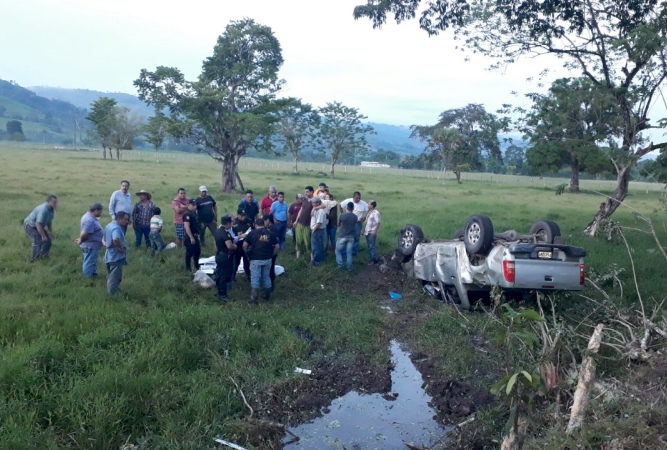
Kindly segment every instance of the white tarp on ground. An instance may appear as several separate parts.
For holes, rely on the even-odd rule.
[[[216,268],[215,255],[207,258],[199,258],[200,270],[209,275],[213,274]],[[276,264],[275,269],[276,276],[282,275],[285,271],[284,267]],[[244,273],[243,264],[240,264],[237,273]]]

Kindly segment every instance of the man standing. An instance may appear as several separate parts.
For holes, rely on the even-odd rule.
[[[327,230],[326,247],[330,247],[335,253],[336,243],[336,235],[338,223],[338,213],[337,202],[333,196],[327,190],[323,200],[327,213],[328,222],[327,223]]]
[[[192,199],[188,201],[188,210],[184,213],[182,218],[184,226],[185,236],[184,241],[186,250],[185,259],[185,267],[188,272],[192,272],[191,261],[193,258],[195,270],[200,270],[199,260],[201,255],[201,248],[199,238],[199,231],[200,229],[195,211],[196,211],[196,201]]]
[[[80,223],[80,236],[74,241],[80,246],[83,256],[83,263],[82,270],[84,278],[94,278],[98,276],[97,269],[97,263],[99,254],[103,245],[104,230],[98,221],[104,208],[101,203],[95,203],[90,206],[89,211],[82,216]]]
[[[310,226],[311,218],[311,214],[313,206],[310,201],[313,197],[313,187],[308,185],[305,189],[305,198],[303,199],[301,208],[297,216],[296,227],[297,241],[296,258],[299,259],[302,254],[311,254],[311,231]]]
[[[302,194],[296,194],[296,201],[289,206],[288,215],[288,228],[292,230],[292,236],[293,244],[296,250],[297,239],[296,241],[296,223],[298,215],[302,205],[302,201],[304,197]]]
[[[277,199],[270,207],[270,212],[273,219],[274,227],[274,231],[277,235],[281,252],[285,247],[286,234],[288,217],[288,207],[284,200],[286,195],[282,192],[278,192]]]
[[[254,195],[252,190],[246,190],[244,198],[240,201],[238,209],[244,209],[246,213],[247,218],[254,222],[259,214],[260,209],[258,201],[254,199]]]
[[[196,200],[197,214],[200,226],[200,231],[201,247],[205,246],[205,236],[206,230],[207,228],[210,232],[213,237],[216,232],[217,215],[218,215],[216,202],[207,192],[207,186],[199,186],[199,196]]]
[[[107,225],[104,231],[104,242],[106,246],[106,250],[104,258],[107,268],[108,277],[107,278],[107,290],[110,295],[115,294],[120,291],[120,285],[122,281],[123,273],[123,266],[127,264],[126,254],[127,246],[125,238],[125,233],[123,230],[127,228],[130,218],[129,214],[123,211],[118,211],[115,215],[115,219]]]
[[[345,199],[339,206],[341,214],[343,211],[341,205],[347,205],[347,203],[352,202],[354,203],[354,208],[353,212],[358,217],[358,221],[355,227],[355,238],[353,248],[353,255],[356,256],[358,252],[360,237],[363,223],[365,219],[365,216],[368,210],[368,204],[361,200],[361,196],[360,192],[354,192],[352,198]]]
[[[117,213],[122,211],[128,214],[128,224],[131,223],[132,203],[131,196],[128,191],[130,186],[130,182],[124,179],[121,183],[121,189],[112,193],[109,205],[109,213],[113,221]],[[124,232],[125,234],[127,230],[127,225],[125,225]]]
[[[243,246],[250,260],[251,280],[251,303],[257,303],[258,299],[260,286],[264,287],[264,299],[268,302],[270,298],[272,285],[270,277],[270,272],[272,257],[278,254],[279,250],[279,245],[276,236],[264,228],[264,222],[262,218],[258,218],[255,223],[255,227],[245,239]]]
[[[377,264],[378,260],[376,252],[376,244],[377,236],[381,223],[381,217],[380,212],[376,210],[377,204],[373,199],[368,205],[369,211],[365,221],[364,233],[369,251],[370,263]]]
[[[174,223],[175,227],[176,243],[179,248],[182,247],[185,236],[185,229],[183,221],[183,215],[188,209],[188,204],[190,200],[186,195],[186,190],[183,188],[178,188],[177,197],[173,199],[171,206],[174,212]]]
[[[59,201],[55,195],[49,195],[44,203],[34,208],[32,212],[23,221],[25,231],[32,242],[32,256],[31,261],[48,258],[52,243],[53,234],[52,225],[55,210]]]
[[[214,234],[215,244],[217,249],[215,258],[216,264],[216,274],[217,272],[216,282],[219,300],[224,303],[229,300],[228,293],[228,285],[232,279],[234,268],[234,254],[237,248],[229,231],[232,226],[232,219],[228,215],[221,218],[221,225]]]
[[[336,243],[336,259],[339,270],[343,268],[343,250],[345,250],[346,256],[347,270],[351,272],[353,261],[353,249],[355,228],[358,221],[357,216],[353,213],[354,205],[352,202],[348,202],[345,206],[345,211],[340,217],[338,221],[338,226],[340,230],[338,239]]]
[[[247,218],[244,208],[237,211],[237,216],[232,225],[232,230],[238,239],[235,257],[235,265],[233,274],[237,274],[238,267],[242,260],[243,264],[244,272],[249,282],[250,280],[250,266],[249,261],[243,247],[244,240],[253,228],[254,224],[251,220]]]
[[[267,196],[263,198],[260,206],[262,215],[271,215],[271,206],[277,199],[277,190],[276,186],[270,186]]]
[[[132,212],[132,223],[136,238],[135,239],[135,247],[141,247],[142,237],[145,242],[146,247],[151,248],[150,237],[150,225],[155,205],[152,201],[152,196],[149,192],[142,190],[136,193],[140,200],[135,205]]]
[[[311,237],[312,257],[311,266],[319,266],[323,264],[326,256],[326,231],[327,219],[325,209],[317,207],[322,205],[322,200],[318,197],[314,197],[310,200],[313,205],[313,214],[310,223]]]

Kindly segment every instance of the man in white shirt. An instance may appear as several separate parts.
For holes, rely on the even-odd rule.
[[[313,205],[313,212],[310,223],[311,235],[311,243],[312,251],[311,266],[317,266],[323,264],[326,256],[326,234],[327,218],[325,208],[317,208],[322,204],[322,200],[318,197],[314,197],[310,200]]]
[[[368,205],[365,201],[361,200],[361,195],[358,191],[353,193],[353,197],[344,200],[343,202],[339,203],[339,209],[341,214],[343,213],[347,203],[352,202],[354,205],[353,213],[357,216],[358,220],[355,230],[353,249],[353,256],[356,256],[358,252],[360,237],[363,223],[366,219],[366,214],[368,211]]]
[[[363,233],[366,237],[367,246],[369,250],[370,264],[377,264],[378,260],[376,252],[376,244],[377,236],[381,223],[381,217],[380,212],[376,210],[377,204],[373,199],[368,205],[369,211],[366,217],[364,231]]]

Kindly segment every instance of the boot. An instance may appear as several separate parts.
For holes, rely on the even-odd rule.
[[[255,288],[252,288],[251,290],[251,294],[250,303],[255,304],[259,303],[258,302],[259,290]]]
[[[272,293],[272,288],[267,288],[265,289],[264,290],[264,299],[267,303],[268,302],[270,301],[271,291]]]

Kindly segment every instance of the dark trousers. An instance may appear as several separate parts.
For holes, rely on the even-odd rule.
[[[238,268],[242,260],[245,274],[246,278],[250,281],[250,265],[249,260],[242,246],[243,242],[241,239],[237,244],[237,248],[235,256],[234,275],[238,270]]]
[[[205,234],[207,229],[209,230],[213,239],[216,231],[216,222],[214,221],[210,221],[212,222],[200,223],[200,232],[199,237],[200,235],[201,246],[205,246]]]
[[[274,230],[278,236],[278,239],[280,250],[284,250],[286,238],[287,222],[284,222],[276,221],[274,225]]]
[[[51,247],[52,242],[50,238],[44,240],[39,233],[35,227],[30,225],[25,224],[24,227],[26,233],[32,241],[32,260],[43,258],[48,258]]]
[[[187,235],[184,239],[184,242],[186,250],[185,257],[185,264],[186,270],[191,271],[191,260],[194,259],[194,266],[197,271],[200,268],[199,261],[201,254],[201,247],[198,236],[195,234],[195,243],[191,243],[190,239]]]
[[[135,233],[135,245],[137,248],[141,246],[142,238],[145,242],[146,247],[151,248],[150,237],[150,225],[137,225],[134,229]]]
[[[296,224],[294,224],[292,228],[292,239],[294,247],[296,248]]]
[[[216,271],[217,275],[216,280],[216,284],[219,297],[225,297],[228,293],[228,286],[232,278],[234,267],[234,257],[225,253],[218,253],[215,258],[216,262]]]
[[[272,286],[272,288],[275,287],[275,280],[276,276],[275,271],[275,267],[276,263],[277,255],[273,255],[271,262],[270,273],[270,278]]]

